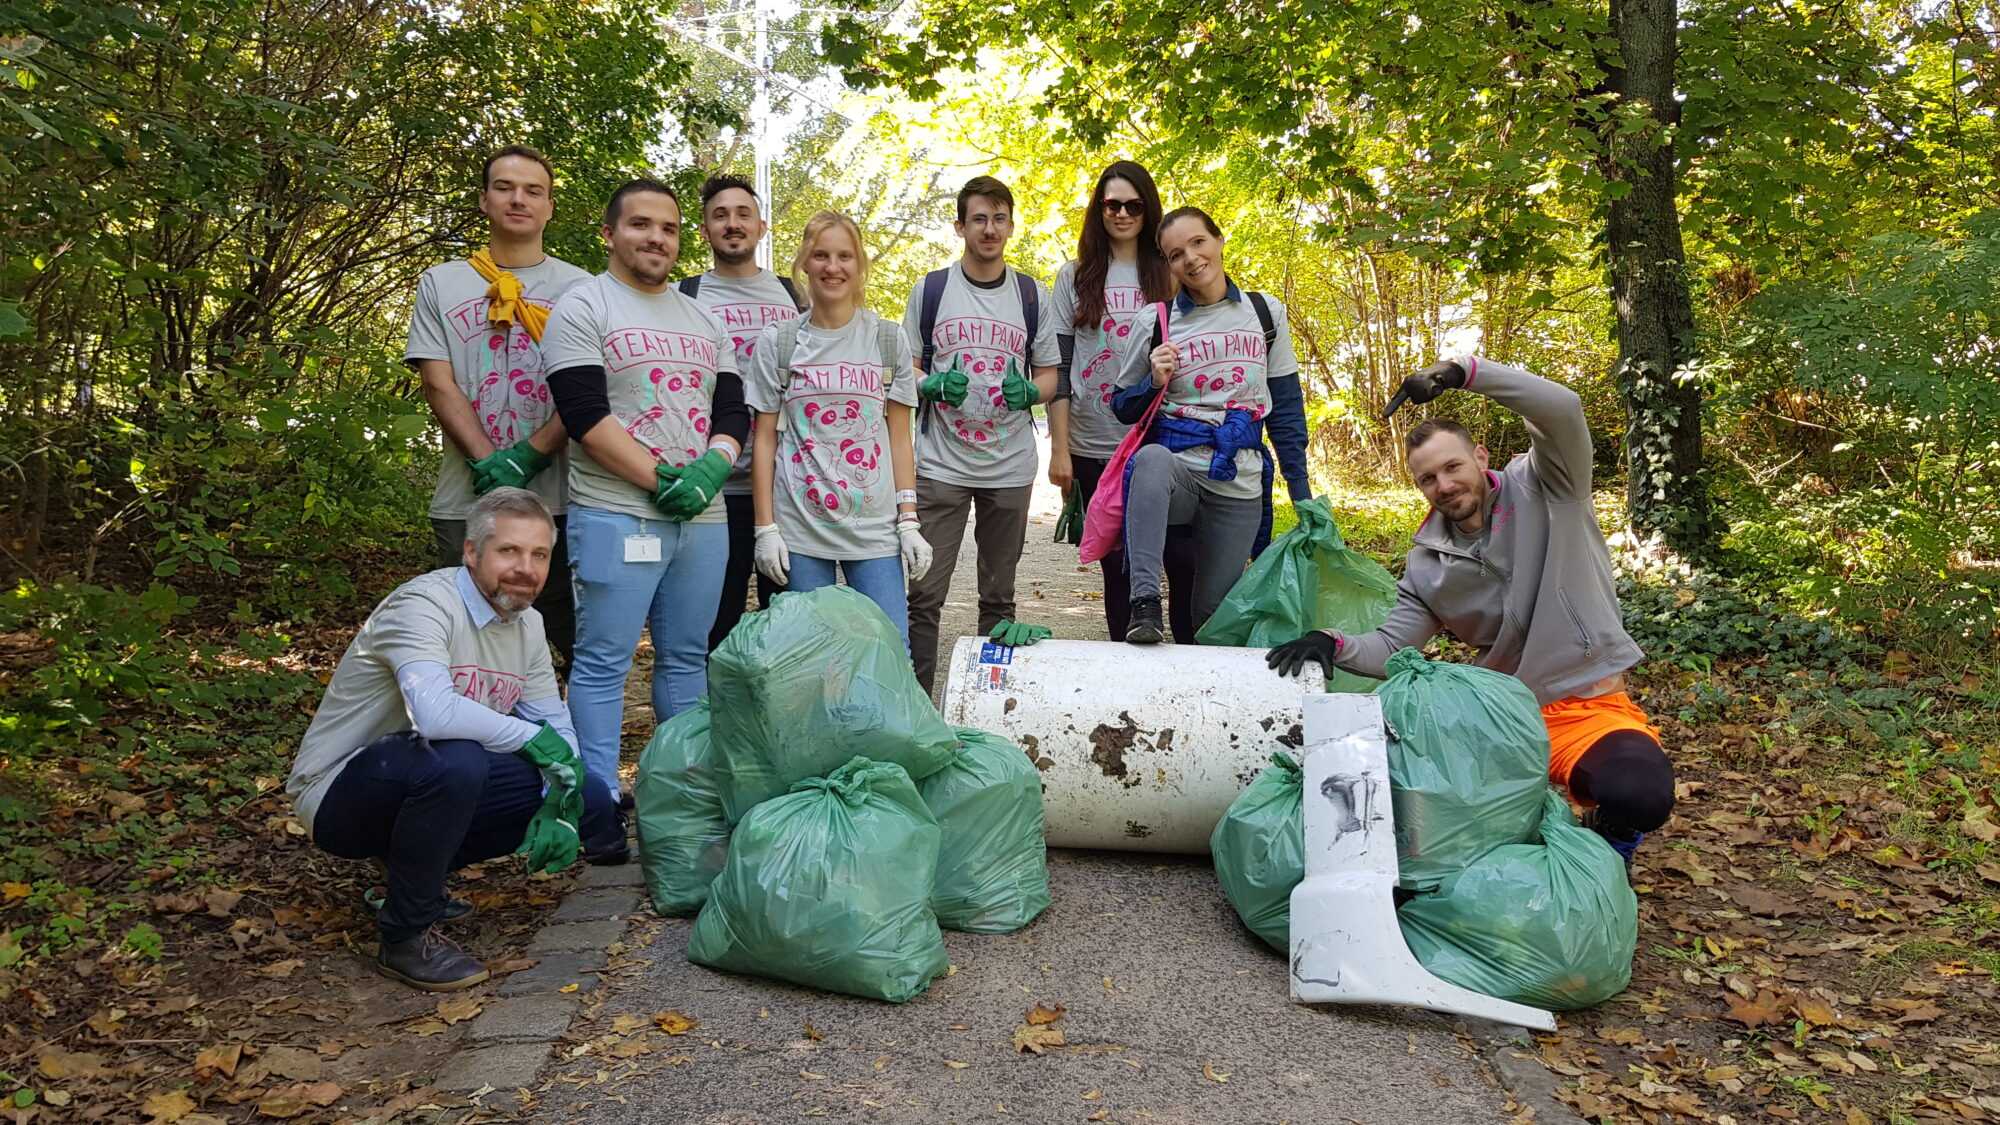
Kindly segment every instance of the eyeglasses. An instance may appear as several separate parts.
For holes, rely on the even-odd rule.
[[[1143,201],[1138,199],[1122,200],[1106,199],[1103,203],[1103,209],[1107,215],[1116,215],[1121,212],[1129,217],[1142,217],[1145,212],[1145,205]]]

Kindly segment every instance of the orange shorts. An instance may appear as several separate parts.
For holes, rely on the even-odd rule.
[[[1643,732],[1659,742],[1662,736],[1625,691],[1586,698],[1568,697],[1542,707],[1542,713],[1550,739],[1550,778],[1553,783],[1567,787],[1570,773],[1581,756],[1602,737],[1619,730],[1633,730]]]

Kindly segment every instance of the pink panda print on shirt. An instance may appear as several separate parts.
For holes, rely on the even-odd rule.
[[[1211,423],[1219,423],[1227,410],[1241,410],[1260,420],[1269,412],[1270,403],[1265,373],[1265,346],[1261,331],[1230,329],[1200,332],[1174,341],[1180,367],[1161,409],[1167,413]]]
[[[461,341],[470,342],[482,336],[478,376],[469,396],[478,420],[489,441],[502,450],[531,435],[554,413],[547,387],[541,349],[524,328],[514,324],[505,329],[494,328],[487,320],[488,299],[482,295],[447,311],[446,322]],[[551,303],[529,299],[533,303],[547,309]]]
[[[717,347],[711,336],[640,326],[613,327],[601,340],[608,379],[626,380],[640,378],[650,387],[652,401],[633,416],[619,416],[627,431],[664,464],[680,468],[700,457],[707,448],[710,420],[709,415],[717,367]]]
[[[1117,371],[1114,359],[1117,350],[1125,346],[1134,328],[1135,315],[1146,306],[1143,292],[1137,285],[1107,285],[1104,290],[1106,307],[1099,324],[1101,345],[1072,383],[1079,397],[1088,396],[1107,411],[1115,390]]]
[[[997,461],[1003,444],[1018,428],[1030,424],[1029,412],[1008,410],[1000,391],[1010,361],[1019,373],[1029,343],[1021,326],[982,316],[963,316],[938,320],[935,333],[936,363],[947,363],[967,374],[968,394],[960,407],[937,403],[938,416],[962,445],[964,453],[974,462]]]
[[[794,362],[789,383],[783,392],[786,429],[781,448],[782,483],[810,518],[828,524],[844,524],[880,507],[877,486],[882,477],[885,382],[880,362]]]

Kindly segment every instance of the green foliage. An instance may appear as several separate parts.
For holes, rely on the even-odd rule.
[[[2000,335],[2000,212],[1985,212],[1937,235],[1897,234],[1872,238],[1837,276],[1773,287],[1751,303],[1732,327],[1726,360],[1717,366],[1719,417],[1730,420],[1723,439],[1731,444],[1754,486],[1735,489],[1727,544],[1797,603],[1831,607],[1852,619],[1883,619],[1945,658],[1962,658],[2000,639],[2000,391],[1994,340]]]

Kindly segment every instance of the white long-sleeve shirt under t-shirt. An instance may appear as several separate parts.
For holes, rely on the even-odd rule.
[[[574,730],[556,682],[541,617],[531,606],[509,620],[494,611],[463,566],[435,570],[402,584],[377,606],[343,655],[297,754],[286,787],[309,831],[322,798],[349,761],[378,737],[412,729],[428,739],[469,738],[500,754],[517,751],[547,722],[574,746]],[[439,695],[437,673],[441,668],[449,691]]]

